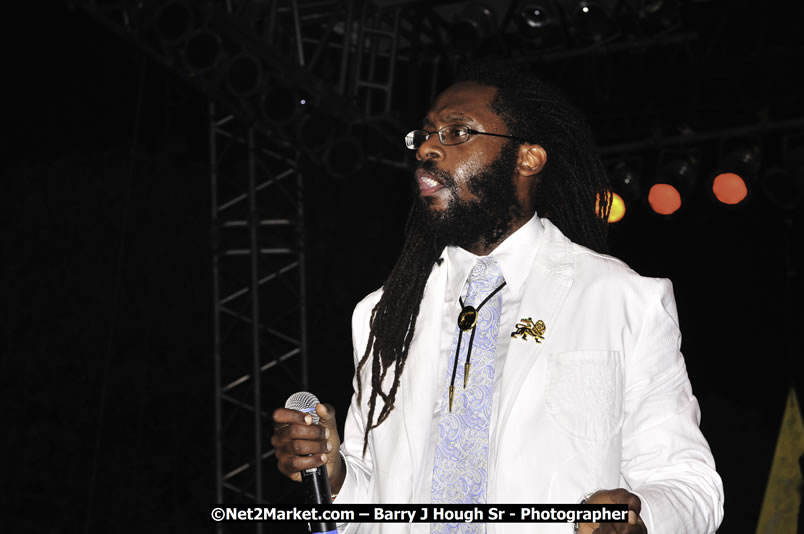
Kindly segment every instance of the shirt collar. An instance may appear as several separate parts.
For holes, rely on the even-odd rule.
[[[506,282],[507,287],[511,292],[519,293],[530,271],[537,252],[537,246],[544,230],[540,220],[535,213],[532,218],[509,236],[488,255],[497,259]],[[462,248],[455,246],[448,246],[445,250],[448,271],[447,278],[447,300],[458,302],[472,266],[480,257]]]

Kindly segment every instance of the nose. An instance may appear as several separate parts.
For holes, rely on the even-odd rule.
[[[443,145],[440,143],[438,134],[431,134],[429,138],[417,149],[416,154],[417,160],[436,159],[440,159],[444,157]]]

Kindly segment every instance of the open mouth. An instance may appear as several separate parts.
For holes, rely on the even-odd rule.
[[[415,174],[420,191],[420,195],[425,196],[433,194],[444,187],[444,186],[434,175],[423,170],[419,169]]]

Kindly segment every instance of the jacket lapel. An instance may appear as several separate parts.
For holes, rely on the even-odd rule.
[[[527,402],[529,392],[523,384],[531,369],[545,351],[550,349],[551,341],[551,325],[555,325],[561,309],[573,281],[573,272],[572,257],[570,253],[571,242],[548,220],[542,219],[544,227],[543,241],[540,246],[525,286],[517,320],[531,318],[535,322],[541,319],[545,324],[544,340],[537,344],[531,337],[526,340],[518,338],[511,339],[504,366],[500,397],[500,409],[496,429],[497,450],[512,411],[518,402]],[[514,325],[505,325],[511,333]],[[495,465],[500,461],[497,457]]]

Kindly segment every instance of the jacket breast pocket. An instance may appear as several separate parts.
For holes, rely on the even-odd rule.
[[[615,351],[577,351],[548,354],[546,373],[545,400],[548,413],[559,427],[575,438],[590,441],[603,441],[620,431],[623,421],[623,372],[620,353]]]

